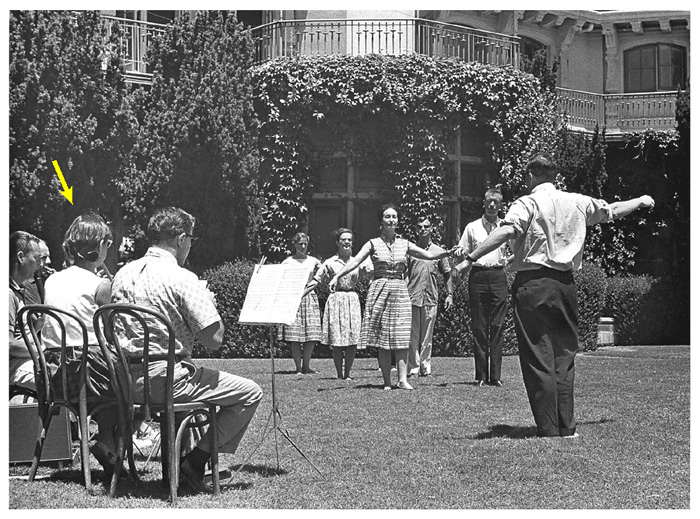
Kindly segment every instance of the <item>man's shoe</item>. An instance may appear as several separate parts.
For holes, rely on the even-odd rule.
[[[485,385],[485,381],[483,380],[478,380],[476,383],[477,386],[479,387],[483,387]]]
[[[580,435],[576,432],[571,435],[561,436],[559,437],[565,439],[571,439],[580,437],[578,436]]]
[[[116,469],[116,453],[111,452],[102,442],[98,441],[90,448],[90,452],[101,465],[105,474],[106,480],[110,481],[114,472]]]
[[[197,493],[212,493],[213,491],[211,485],[204,482],[204,471],[199,471],[194,468],[186,458],[180,462],[180,485],[184,482],[188,483],[193,490]]]
[[[504,386],[502,382],[499,380],[497,380],[493,382],[493,385],[497,387],[502,387]]]

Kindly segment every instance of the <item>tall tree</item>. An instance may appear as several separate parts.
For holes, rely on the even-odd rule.
[[[71,12],[61,11],[12,11],[10,18],[10,223],[11,230],[22,229],[34,232],[47,240],[58,264],[63,233],[71,219],[88,209],[94,209],[113,219],[118,212],[118,201],[113,181],[118,174],[122,158],[131,147],[131,127],[128,111],[124,109],[126,90],[117,33],[94,11]],[[52,161],[57,161],[68,185],[73,187],[73,202],[72,206],[60,192],[61,186]]]
[[[156,207],[167,205],[179,206],[196,216],[200,223],[194,232],[201,237],[190,256],[193,264],[202,269],[237,257],[257,254],[258,189],[257,184],[258,160],[256,145],[258,125],[252,106],[252,90],[247,72],[253,61],[253,48],[250,32],[243,29],[231,11],[199,11],[192,17],[186,14],[155,39],[148,55],[153,71],[153,81],[150,91],[136,92],[132,100],[140,125],[138,143],[131,154],[130,163],[119,186],[138,249],[144,249],[143,236],[148,217]]]

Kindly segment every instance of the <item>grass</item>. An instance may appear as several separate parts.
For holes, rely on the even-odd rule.
[[[183,496],[176,506],[187,508],[296,509],[591,509],[679,509],[690,508],[690,350],[688,346],[605,348],[577,357],[576,409],[579,439],[537,439],[516,356],[503,359],[504,388],[473,386],[473,358],[434,358],[434,377],[411,380],[418,390],[383,392],[376,359],[356,359],[352,381],[336,380],[331,359],[313,360],[319,374],[294,378],[291,359],[276,359],[276,389],[283,426],[304,454],[323,472],[320,476],[280,433],[261,440],[271,408],[270,360],[209,360],[200,362],[257,380],[266,395],[236,456],[222,455],[221,464],[239,470],[224,487],[221,496]],[[166,489],[161,485],[159,461],[141,462],[143,484],[122,480],[115,500],[105,494],[102,471],[95,465],[96,495],[88,495],[81,483],[78,465],[64,470],[41,469],[49,477],[33,483],[11,478],[9,485],[9,509],[44,508],[168,507]],[[256,446],[255,455],[240,466]],[[10,468],[11,475],[27,468]]]

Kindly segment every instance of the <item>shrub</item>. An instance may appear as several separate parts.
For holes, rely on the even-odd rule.
[[[614,277],[609,280],[606,298],[605,314],[615,318],[615,343],[619,345],[642,344],[690,344],[690,300],[687,282],[682,282],[673,276],[658,278],[642,275],[643,276]]]
[[[217,352],[212,352],[197,344],[193,354],[197,357],[252,358],[263,358],[269,356],[269,330],[267,326],[239,325],[238,320],[253,270],[254,262],[238,260],[229,262],[204,272],[203,276],[216,296],[217,306],[226,328],[223,347]],[[473,356],[473,340],[467,286],[466,280],[455,287],[453,305],[449,311],[444,310],[444,302],[446,293],[444,283],[440,279],[438,300],[439,308],[433,339],[433,356]],[[584,268],[576,274],[579,300],[580,351],[597,348],[597,322],[604,304],[606,279],[602,270],[593,264],[584,264]],[[504,326],[504,355],[517,354],[517,343],[510,300]],[[362,277],[357,288],[363,311],[370,280]],[[328,289],[324,284],[316,288],[322,313],[328,296]],[[289,349],[275,342],[275,356],[289,357]],[[329,348],[321,346],[314,351],[314,357],[330,357]],[[377,355],[375,347],[357,352],[359,356],[368,357]],[[507,271],[508,284],[512,285],[515,274]]]
[[[213,352],[200,345],[196,345],[193,354],[198,357],[249,358],[261,358],[269,356],[269,328],[263,325],[259,326],[241,325],[238,321],[247,290],[253,271],[254,263],[246,260],[237,260],[233,262],[228,262],[204,272],[202,277],[207,280],[209,288],[216,294],[217,307],[225,326],[225,333],[223,346],[219,351]],[[275,357],[279,352],[275,346]]]
[[[584,263],[581,269],[574,274],[577,288],[579,309],[579,351],[597,350],[597,332],[598,322],[605,305],[607,280],[603,269],[591,263]]]

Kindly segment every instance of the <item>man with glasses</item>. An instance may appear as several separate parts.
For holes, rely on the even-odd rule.
[[[204,282],[184,266],[195,238],[194,233],[195,218],[182,209],[169,207],[157,211],[149,221],[147,236],[151,245],[144,257],[126,264],[115,276],[112,291],[112,302],[134,304],[150,308],[168,317],[175,331],[177,361],[175,368],[175,402],[202,402],[215,404],[220,408],[217,416],[218,424],[219,452],[234,454],[262,398],[262,391],[255,382],[232,374],[195,366],[191,358],[195,338],[208,349],[216,350],[221,347],[224,335],[224,326],[216,308],[214,297]],[[209,457],[209,430],[193,449],[180,462],[181,482],[186,482],[197,492],[210,490],[204,483],[205,465]],[[129,326],[128,320],[125,327],[116,330],[117,339],[126,351],[136,356],[141,356],[142,332],[138,326]],[[164,400],[164,395],[158,395],[155,388],[164,387],[167,361],[156,361],[150,363],[151,394],[155,402]],[[160,356],[168,353],[167,330],[155,325],[151,335],[150,354]],[[136,387],[142,386],[142,374],[139,364],[133,364],[132,371]],[[153,376],[163,379],[163,384],[153,383]]]
[[[487,383],[502,388],[501,374],[504,324],[507,308],[508,285],[503,267],[513,258],[507,255],[505,243],[472,264],[466,260],[455,267],[456,275],[463,276],[469,273],[468,287],[474,343],[475,375],[476,384],[480,387]],[[502,195],[497,189],[487,189],[483,201],[484,213],[482,217],[468,224],[465,229],[459,244],[467,255],[476,249],[500,224],[499,212],[502,205]]]
[[[36,388],[35,383],[34,366],[28,349],[22,337],[17,317],[21,308],[26,304],[24,287],[25,282],[31,280],[41,264],[41,258],[40,239],[33,235],[23,231],[14,231],[10,237],[10,251],[9,308],[9,384],[32,390]]]
[[[412,304],[412,323],[408,362],[408,375],[431,376],[432,372],[431,361],[433,332],[437,314],[438,298],[438,279],[441,272],[446,284],[447,295],[445,301],[445,309],[449,309],[453,301],[452,289],[451,266],[447,258],[436,260],[425,260],[409,257],[407,272],[407,285]],[[416,229],[418,238],[416,244],[420,247],[430,252],[444,252],[444,249],[431,242],[431,233],[433,229],[431,220],[427,217],[419,220]]]

